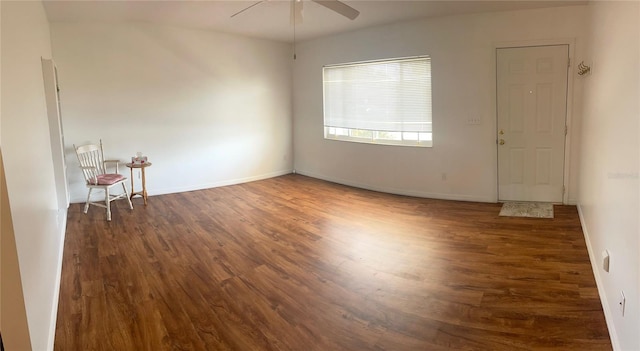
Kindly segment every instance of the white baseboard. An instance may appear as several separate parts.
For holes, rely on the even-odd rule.
[[[566,205],[571,205],[576,206],[578,205],[578,201],[576,199],[568,198],[567,201]]]
[[[293,169],[287,169],[248,177],[228,179],[216,182],[191,185],[178,187],[162,188],[158,189],[156,188],[148,190],[148,195],[151,196],[169,194],[193,191],[214,188],[223,186],[234,185],[271,178],[292,173]],[[77,198],[72,199],[71,203],[85,203],[86,199],[86,194],[84,198],[81,199]]]
[[[47,350],[54,351],[54,345],[58,310],[61,282],[62,266],[63,262],[65,241],[66,235],[67,216],[68,208],[59,209],[57,216],[58,216],[58,226],[57,230],[59,231],[60,239],[60,243],[58,249],[59,256],[58,256],[56,264],[56,278],[54,286],[54,294],[53,299],[49,333],[49,338],[47,346]]]
[[[606,295],[601,278],[597,256],[594,251],[590,241],[590,237],[586,223],[583,214],[581,206],[578,203],[577,207],[580,220],[591,264],[603,310],[612,345],[614,351],[622,350],[620,346],[613,320],[613,316],[608,304]]]
[[[245,183],[267,179],[292,173],[293,169],[286,169],[259,175],[241,178],[237,178],[219,181],[217,182],[201,184],[190,186],[159,189],[155,189],[149,192],[149,196],[158,195],[177,193],[200,190]]]
[[[399,195],[426,198],[447,200],[477,202],[496,203],[496,198],[463,195],[459,194],[439,193],[426,192],[418,190],[402,189],[387,187],[380,187],[333,177],[297,169],[292,172],[299,174],[331,182],[345,185],[368,190],[392,194]]]

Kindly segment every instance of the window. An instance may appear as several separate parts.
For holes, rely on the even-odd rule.
[[[333,65],[323,67],[324,106],[324,137],[329,139],[379,144],[432,147],[431,89],[431,62],[428,56]]]

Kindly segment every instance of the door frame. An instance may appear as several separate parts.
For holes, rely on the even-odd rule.
[[[564,192],[563,195],[563,204],[575,204],[578,200],[574,198],[569,198],[571,174],[571,149],[573,130],[573,117],[574,83],[575,77],[573,68],[575,65],[575,38],[560,38],[558,39],[532,40],[498,42],[494,42],[492,53],[494,65],[493,66],[493,73],[495,81],[495,88],[492,90],[495,116],[494,125],[495,148],[494,161],[495,197],[495,202],[498,202],[499,197],[498,160],[498,120],[497,89],[498,80],[497,73],[497,49],[516,48],[543,46],[568,45],[570,65],[568,68],[567,81],[567,90],[566,113],[565,121],[567,128],[567,132],[565,136],[564,158],[563,181]]]
[[[60,103],[57,74],[57,68],[53,59],[48,59],[41,56],[41,61],[43,77],[43,83],[47,113],[54,172],[58,204],[58,210],[67,209],[70,203],[70,197],[67,174],[67,166],[64,148],[64,134]]]

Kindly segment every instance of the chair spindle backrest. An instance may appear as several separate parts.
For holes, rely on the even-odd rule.
[[[85,179],[89,183],[94,183],[96,180],[98,175],[105,174],[106,172],[103,153],[102,140],[99,145],[94,144],[90,144],[74,147],[76,150],[77,157]]]

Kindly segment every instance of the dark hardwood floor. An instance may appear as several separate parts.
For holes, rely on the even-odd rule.
[[[555,219],[499,218],[500,204],[472,203],[402,197],[351,188],[296,175],[290,175],[262,181],[195,192],[150,197],[147,208],[136,198],[132,213],[124,202],[115,202],[112,222],[106,222],[103,209],[92,207],[87,215],[82,213],[82,204],[73,204],[69,210],[55,345],[55,350],[377,350],[611,350],[611,344],[575,206],[555,206]]]

